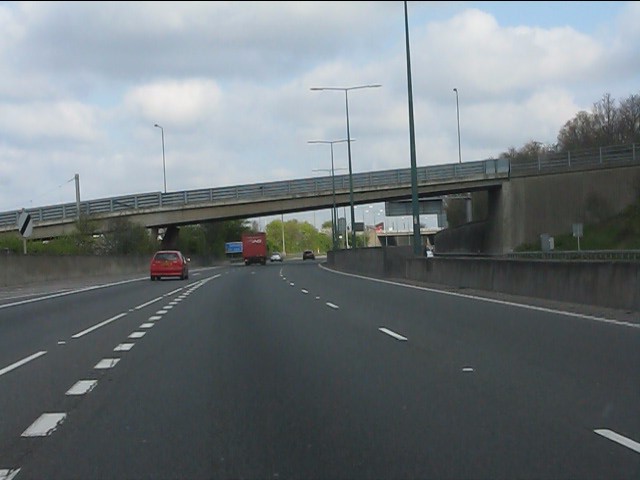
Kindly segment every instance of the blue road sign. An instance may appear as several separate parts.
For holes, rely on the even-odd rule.
[[[226,243],[225,244],[225,252],[226,254],[237,253],[242,253],[242,242],[228,242]]]

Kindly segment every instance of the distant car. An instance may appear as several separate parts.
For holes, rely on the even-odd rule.
[[[315,258],[315,256],[312,250],[306,250],[303,252],[302,259],[304,260],[311,259],[309,260],[314,260]]]
[[[281,254],[278,252],[273,252],[271,256],[270,257],[270,261],[273,262],[282,262],[283,260]]]
[[[179,250],[162,250],[156,252],[153,257],[150,264],[150,278],[152,281],[159,280],[163,277],[177,277],[182,280],[189,279],[189,259],[183,255]]]

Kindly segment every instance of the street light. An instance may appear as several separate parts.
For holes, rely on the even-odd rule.
[[[409,114],[409,129],[410,145],[411,167],[412,201],[413,237],[413,249],[414,255],[419,255],[422,249],[421,244],[420,219],[419,216],[419,202],[417,182],[417,166],[416,153],[415,130],[413,108],[412,80],[411,73],[410,50],[407,3],[405,0],[404,5],[406,49],[407,69],[407,81]]]
[[[162,141],[162,146],[163,164],[163,168],[164,188],[164,193],[166,193],[167,192],[166,181],[165,150],[164,143],[164,136],[163,127],[157,124],[153,126],[161,129]]]
[[[453,88],[454,93],[455,92],[456,96],[456,100],[457,120],[458,142],[459,158],[459,163],[461,163],[461,156],[460,135],[460,124],[459,107],[458,94],[458,90],[457,88]]]
[[[335,251],[337,248],[337,237],[336,239],[337,221],[336,203],[335,196],[335,177],[333,145],[336,143],[341,143],[349,141],[344,139],[342,140],[328,141],[320,140],[308,141],[308,143],[313,144],[329,144],[331,151],[331,165],[332,189],[333,202],[332,213],[332,231],[333,247]]]
[[[356,246],[356,237],[354,225],[355,221],[355,215],[353,193],[353,186],[352,169],[350,129],[349,120],[348,97],[348,91],[352,90],[370,88],[377,88],[383,86],[379,84],[374,84],[370,85],[365,85],[349,87],[312,87],[311,90],[316,91],[327,90],[344,91],[345,95],[346,117],[348,152],[350,195],[350,204],[352,239],[352,248]]]

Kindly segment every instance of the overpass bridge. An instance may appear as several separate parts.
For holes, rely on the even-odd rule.
[[[199,223],[212,220],[227,220],[331,208],[334,200],[334,181],[336,206],[348,205],[350,201],[349,175],[334,175],[333,179],[329,176],[163,193],[159,192],[144,193],[25,209],[30,214],[33,221],[32,238],[49,238],[72,232],[80,215],[85,216],[95,222],[99,232],[108,230],[108,221],[115,218],[126,218],[147,228],[159,228]],[[501,183],[509,178],[509,160],[488,160],[417,168],[418,188],[421,196],[437,196],[445,193],[464,192],[500,187]],[[355,204],[379,202],[411,198],[411,168],[353,173],[353,192]],[[16,231],[21,210],[0,213],[0,232]]]
[[[637,145],[631,144],[545,155],[529,161],[511,161],[507,159],[495,159],[421,167],[417,168],[418,195],[422,199],[462,193],[489,192],[489,216],[486,234],[495,238],[481,247],[492,253],[505,253],[524,240],[532,238],[535,234],[529,224],[535,224],[535,228],[546,228],[545,222],[531,222],[531,216],[550,217],[549,209],[566,212],[579,222],[580,208],[566,209],[594,194],[621,199],[620,183],[629,183],[630,176],[640,171],[640,152]],[[151,192],[25,209],[33,220],[32,239],[49,238],[73,232],[78,218],[83,215],[94,223],[99,233],[108,230],[111,219],[124,218],[150,229],[155,229],[201,223],[206,221],[238,219],[331,208],[334,203],[334,188],[336,207],[350,204],[349,175],[339,175],[172,192]],[[353,191],[354,205],[411,199],[411,168],[353,173]],[[16,231],[21,210],[0,212],[0,233]],[[551,228],[562,220],[550,218],[547,224]],[[567,197],[571,185],[575,185],[573,196]],[[620,171],[615,175],[611,175],[612,168]],[[584,185],[586,178],[594,187]]]

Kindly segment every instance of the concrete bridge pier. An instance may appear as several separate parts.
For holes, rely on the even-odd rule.
[[[173,250],[177,249],[178,243],[179,233],[179,229],[176,225],[171,225],[166,228],[166,230],[161,242],[161,249],[166,250]]]

